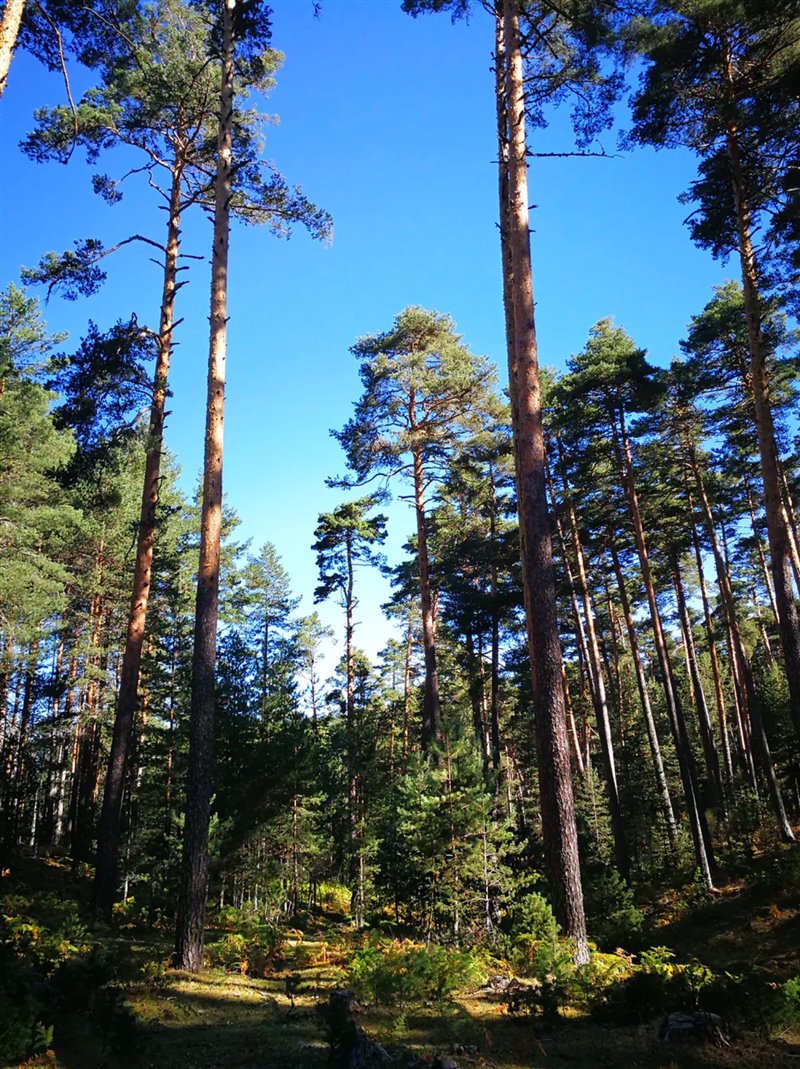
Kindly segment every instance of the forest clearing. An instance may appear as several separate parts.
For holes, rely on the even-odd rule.
[[[331,0],[275,4],[249,0],[4,0],[0,17],[1,176],[0,407],[0,1067],[319,1066],[342,1068],[789,1067],[800,1057],[800,257],[800,0]]]
[[[32,961],[53,952],[54,929],[72,917],[72,939],[84,945],[54,953],[65,972],[60,979],[57,966],[45,1004],[57,1022],[58,1043],[24,1064],[62,1069],[184,1066],[188,1069],[271,1066],[298,1069],[341,1064],[331,1057],[326,1011],[331,990],[355,989],[357,1025],[387,1056],[351,1064],[490,1069],[589,1066],[695,1069],[734,1066],[783,1068],[795,1064],[800,1048],[796,987],[786,986],[800,966],[800,906],[795,863],[783,853],[758,859],[751,888],[740,879],[722,888],[711,904],[700,894],[664,897],[649,921],[648,936],[660,943],[648,970],[646,953],[596,953],[582,981],[562,962],[549,977],[552,997],[517,1004],[499,981],[513,979],[513,965],[496,953],[421,974],[403,990],[375,968],[379,948],[396,956],[429,950],[386,925],[360,932],[340,914],[322,911],[299,918],[302,928],[286,925],[278,941],[265,940],[255,953],[260,918],[252,911],[223,910],[209,920],[206,966],[199,975],[170,969],[171,941],[160,920],[148,925],[130,902],[104,933],[92,933],[79,905],[86,900],[87,880],[71,877],[64,862],[26,863],[4,879],[1,906],[7,924],[12,901],[18,946],[26,946],[22,920],[40,933],[26,948]],[[686,1010],[699,1006],[725,1013],[725,1038],[662,1040],[663,1022],[679,1006]],[[629,991],[637,960],[646,963],[639,984]],[[693,974],[680,977],[680,966],[689,966]]]

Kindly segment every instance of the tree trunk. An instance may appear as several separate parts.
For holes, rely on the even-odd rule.
[[[0,97],[2,97],[6,87],[9,69],[25,6],[25,0],[5,0],[2,14],[0,18]]]
[[[677,559],[673,558],[671,562],[671,568],[680,628],[684,647],[687,671],[694,696],[705,762],[714,797],[714,802],[724,810],[724,797],[720,767],[707,703],[698,666],[691,622],[688,611]]]
[[[587,772],[578,736],[577,729],[565,667],[562,660],[562,683],[564,691],[565,708],[567,719],[568,734],[577,773],[582,780]]]
[[[724,694],[707,590],[703,567],[702,553],[695,523],[692,518],[691,531],[695,558],[698,574],[698,580],[703,608],[704,622],[713,677],[718,723],[726,777],[730,788],[733,783],[733,768],[728,734],[727,715]],[[688,494],[689,512],[694,517],[694,506],[692,495]]]
[[[232,129],[234,101],[234,57],[233,16],[236,0],[227,0],[222,9],[223,31],[217,165],[216,170],[210,316],[210,337],[201,529],[192,668],[189,756],[180,894],[176,927],[176,966],[195,973],[201,969],[209,865],[208,842],[213,766],[215,674],[222,511],[223,438],[226,350],[228,259],[230,220]]]
[[[696,860],[706,887],[712,890],[715,865],[709,832],[698,788],[697,774],[682,712],[674,685],[671,666],[658,608],[634,477],[630,446],[625,426],[624,416],[621,410],[612,420],[612,442],[624,487],[651,618],[651,623],[668,715],[679,766]]]
[[[760,768],[767,782],[771,803],[781,837],[784,841],[795,842],[795,836],[787,818],[780,788],[775,771],[761,713],[760,704],[755,687],[751,666],[748,660],[739,628],[735,604],[727,569],[717,535],[710,506],[694,448],[690,445],[688,454],[714,555],[724,608],[730,630],[736,667],[743,685],[743,695],[750,724],[752,744],[758,757]]]
[[[751,217],[739,145],[739,130],[732,119],[726,128],[726,145],[735,209],[750,361],[751,385],[754,403],[770,555],[780,633],[790,697],[790,710],[796,734],[800,739],[800,616],[793,596],[791,561],[788,531],[782,507],[777,453],[766,363],[767,347],[762,328],[762,314],[757,266],[751,238]],[[728,66],[725,77],[732,78],[732,72]]]
[[[521,538],[523,582],[535,711],[543,845],[554,912],[565,933],[573,939],[575,959],[580,963],[588,962],[588,952],[570,766],[565,707],[561,673],[562,658],[558,628],[544,467],[545,455],[535,327],[529,227],[524,88],[517,2],[502,0],[502,28],[505,62],[498,47],[497,68],[504,71],[505,106],[509,145],[507,210],[501,218],[501,236],[507,242],[513,279],[510,284],[514,347],[509,352],[509,392],[511,397]]]
[[[564,504],[568,517],[573,547],[578,573],[578,587],[583,606],[588,642],[588,658],[594,682],[593,691],[595,716],[600,740],[614,849],[615,864],[619,872],[627,881],[630,877],[630,862],[621,805],[609,710],[599,644],[595,627],[594,614],[589,592],[585,558],[576,515],[572,502],[563,463],[563,456],[559,441],[560,471]],[[564,549],[566,560],[566,545]]]
[[[102,809],[98,829],[97,863],[93,892],[93,911],[97,917],[109,917],[114,899],[123,793],[136,706],[150,586],[160,478],[166,398],[171,351],[177,276],[183,162],[177,159],[173,162],[157,356],[154,378],[133,583],[112,739],[106,776]]]
[[[622,612],[625,623],[638,690],[648,737],[662,812],[665,822],[671,850],[676,853],[678,845],[677,826],[661,751],[660,742],[650,700],[646,676],[641,659],[635,625],[633,619],[623,573],[612,534],[608,530],[607,540],[618,588]]]
[[[497,501],[493,467],[490,465],[489,473],[491,492],[490,537],[491,553],[490,576],[490,591],[492,600],[491,619],[491,671],[490,694],[490,722],[492,765],[495,772],[499,774],[501,761],[501,741],[499,707],[500,673],[500,626],[498,602],[498,571],[496,557],[496,537]]]
[[[418,566],[420,586],[423,647],[425,671],[421,744],[423,752],[427,752],[431,744],[441,738],[441,722],[439,689],[436,659],[435,624],[429,569],[429,560],[424,510],[424,474],[421,453],[417,450],[413,450],[413,463],[414,493],[418,549]]]
[[[778,609],[776,600],[774,583],[769,569],[764,551],[763,544],[756,518],[755,509],[749,483],[745,478],[745,488],[752,533],[755,543],[764,580],[764,585],[767,592],[774,620],[778,622]]]

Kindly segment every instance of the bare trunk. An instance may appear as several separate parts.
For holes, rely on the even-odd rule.
[[[435,623],[429,569],[429,561],[424,511],[424,475],[421,455],[416,449],[413,453],[413,469],[418,551],[418,565],[420,585],[423,645],[425,667],[425,677],[421,744],[423,751],[427,751],[432,743],[441,738],[440,699],[436,658]]]
[[[495,772],[499,772],[501,760],[501,741],[499,707],[500,661],[500,625],[498,604],[498,572],[496,558],[496,538],[497,500],[495,487],[494,472],[490,465],[491,505],[490,528],[491,558],[490,573],[490,589],[492,600],[491,625],[491,671],[490,694],[490,721],[492,764]]]
[[[706,887],[713,888],[713,873],[715,865],[709,832],[699,792],[695,765],[680,704],[674,686],[672,671],[658,608],[634,477],[631,455],[623,414],[619,412],[612,420],[613,446],[623,482],[651,618],[651,623],[669,720],[678,760],[696,860]]]
[[[770,554],[779,628],[789,689],[791,714],[796,734],[800,738],[800,617],[793,597],[791,559],[788,531],[782,506],[776,445],[766,363],[767,348],[761,325],[762,315],[757,268],[751,237],[751,219],[739,143],[739,133],[734,121],[729,121],[726,132],[726,145],[735,207],[750,361],[751,385],[753,395]]]
[[[215,674],[222,511],[223,436],[226,351],[228,260],[230,218],[232,131],[234,100],[234,61],[233,16],[236,0],[227,0],[223,7],[223,39],[211,281],[210,334],[200,551],[197,586],[192,673],[189,756],[180,895],[176,928],[176,966],[195,973],[201,969],[209,866],[208,837],[213,769],[213,731],[215,692]]]
[[[724,797],[720,767],[707,703],[698,666],[691,621],[689,615],[677,560],[673,559],[671,565],[680,628],[684,647],[687,671],[694,696],[705,762],[715,801],[724,810]]]
[[[569,739],[576,770],[581,779],[586,775],[586,768],[578,735],[577,729],[565,667],[562,660],[562,681],[564,693]]]
[[[610,530],[607,534],[607,542],[616,578],[622,611],[628,637],[636,680],[651,752],[662,813],[665,821],[671,849],[675,853],[678,845],[677,826],[662,756],[660,742],[650,699],[647,681],[639,650],[638,639],[622,570],[613,537]]]
[[[750,488],[749,482],[745,479],[745,487],[751,526],[752,531],[766,588],[774,620],[778,621],[778,612],[773,579],[766,558],[760,531],[757,523],[755,509]]]
[[[411,687],[411,659],[413,634],[412,629],[411,614],[409,613],[407,621],[405,650],[403,680],[403,720],[402,755],[403,765],[407,761],[409,749],[409,722]]]
[[[2,15],[0,15],[0,97],[2,97],[6,87],[9,69],[25,6],[25,0],[5,0]]]
[[[346,628],[346,733],[348,789],[348,840],[350,877],[353,906],[351,910],[356,918],[356,926],[360,928],[360,914],[359,910],[361,879],[360,865],[361,859],[358,810],[359,794],[358,768],[359,742],[355,706],[355,693],[353,647],[354,572],[352,554],[353,532],[348,530],[345,537],[347,577],[345,596]]]
[[[564,695],[561,677],[562,656],[559,638],[545,478],[545,455],[535,327],[529,227],[524,89],[517,3],[503,0],[502,30],[505,63],[498,47],[497,66],[503,71],[509,147],[507,212],[501,218],[501,236],[508,244],[513,280],[511,291],[514,349],[509,351],[509,391],[511,397],[521,538],[523,581],[535,711],[543,845],[554,912],[565,933],[573,939],[576,962],[588,962],[588,952],[570,766]]]
[[[701,548],[695,524],[693,519],[691,526],[692,539],[698,574],[698,579],[703,607],[704,622],[714,684],[717,717],[725,770],[728,785],[733,786],[733,769],[728,731],[726,707],[718,657],[704,572]],[[690,512],[694,515],[694,506],[691,494],[688,496]]]
[[[758,697],[755,688],[751,665],[748,660],[739,628],[734,599],[726,565],[717,535],[710,506],[694,449],[690,445],[688,453],[714,556],[723,603],[730,631],[736,670],[741,680],[744,700],[750,725],[752,745],[758,757],[760,768],[767,782],[771,803],[781,837],[784,841],[791,842],[795,841],[794,833],[788,821],[764,726]],[[753,767],[751,771],[753,783],[757,783]]]
[[[589,591],[585,558],[576,515],[572,502],[563,465],[563,455],[559,444],[561,482],[565,508],[569,519],[570,530],[578,574],[578,588],[583,606],[588,642],[588,658],[594,682],[593,691],[595,715],[600,740],[614,848],[615,865],[626,881],[630,876],[630,862],[621,805],[608,702],[600,650]],[[566,545],[564,549],[566,560]]]
[[[113,732],[105,783],[102,809],[98,829],[97,865],[93,890],[93,910],[97,917],[110,915],[114,898],[123,794],[136,706],[150,586],[160,479],[165,407],[172,341],[178,260],[182,163],[176,160],[173,166],[163,283],[157,358],[155,369],[133,583]]]

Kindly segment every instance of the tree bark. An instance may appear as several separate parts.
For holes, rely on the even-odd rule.
[[[730,630],[736,669],[742,682],[743,695],[751,730],[751,739],[762,773],[766,779],[773,810],[781,837],[785,842],[795,842],[795,836],[787,817],[769,746],[750,664],[739,629],[735,603],[726,565],[716,532],[710,505],[694,448],[690,445],[688,454],[705,520],[717,571],[724,608]],[[753,769],[753,783],[757,783]]]
[[[725,772],[728,785],[732,788],[733,780],[733,769],[727,721],[727,714],[717,651],[706,583],[703,568],[702,553],[695,523],[692,518],[691,531],[695,558],[698,574],[698,580],[703,608],[704,622],[713,678],[718,722]],[[690,493],[688,499],[690,513],[694,516],[694,504]]]
[[[234,54],[233,15],[237,0],[226,0],[222,10],[223,30],[218,148],[215,182],[214,228],[211,278],[210,333],[200,550],[196,600],[191,695],[189,757],[180,894],[176,927],[176,966],[195,973],[201,969],[209,866],[208,843],[212,781],[216,651],[222,511],[223,433],[227,331],[227,297],[231,186],[232,129],[234,102]]]
[[[666,776],[658,733],[650,701],[648,685],[639,649],[638,639],[620,561],[610,530],[607,534],[607,542],[617,583],[621,607],[626,627],[633,665],[653,762],[660,803],[667,830],[671,850],[676,853],[678,845],[677,827],[668,782]]]
[[[512,406],[525,604],[535,712],[543,844],[554,912],[565,933],[573,939],[576,962],[588,962],[588,952],[570,766],[564,695],[561,677],[562,656],[558,628],[544,465],[545,457],[534,311],[529,224],[524,90],[518,6],[514,0],[502,0],[502,29],[505,63],[498,47],[497,68],[504,71],[504,93],[509,145],[507,211],[501,218],[501,232],[507,244],[514,284],[510,286],[514,347],[509,352],[509,389]]]
[[[171,353],[177,278],[183,161],[177,157],[173,164],[156,365],[154,375],[133,584],[111,746],[108,762],[98,834],[97,862],[93,891],[93,910],[96,917],[110,917],[115,892],[122,802],[137,698],[150,587],[158,501],[166,398]]]
[[[709,832],[698,788],[697,774],[682,711],[674,685],[671,666],[662,626],[650,567],[648,551],[635,482],[630,447],[622,411],[612,418],[612,442],[624,487],[651,618],[651,623],[668,715],[679,766],[696,860],[706,887],[712,890],[715,865]]]
[[[593,702],[600,740],[614,849],[615,864],[619,872],[627,881],[630,877],[630,861],[622,812],[608,702],[600,650],[589,591],[585,558],[576,515],[572,502],[563,462],[563,455],[559,441],[560,472],[564,505],[567,513],[578,574],[578,584],[587,632],[588,660],[594,681],[593,690]],[[563,551],[566,559],[566,544]]]
[[[779,628],[789,690],[791,715],[796,735],[800,739],[800,617],[793,595],[789,537],[782,504],[777,451],[766,363],[767,349],[762,327],[762,315],[757,264],[751,238],[751,216],[739,142],[739,130],[732,119],[726,126],[726,147],[736,214],[737,233],[750,361],[750,377],[754,404],[771,564]],[[726,79],[730,82],[733,76],[729,63],[726,68]]]
[[[414,496],[417,532],[418,565],[420,588],[423,647],[425,670],[421,746],[426,753],[432,744],[441,738],[441,723],[440,702],[436,654],[435,625],[429,566],[429,559],[424,510],[424,474],[421,453],[415,449],[413,455]]]
[[[671,562],[671,568],[680,628],[684,647],[687,671],[694,696],[704,757],[716,804],[720,806],[724,812],[724,795],[720,767],[707,703],[698,666],[691,622],[682,583],[678,561],[673,558]]]
[[[25,6],[25,0],[6,0],[0,18],[0,96],[1,98],[6,88],[9,69]]]

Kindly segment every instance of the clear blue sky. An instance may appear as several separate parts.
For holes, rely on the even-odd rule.
[[[273,45],[287,56],[266,109],[280,116],[280,124],[269,131],[267,153],[285,175],[333,215],[335,232],[332,247],[323,248],[299,232],[288,242],[236,226],[231,239],[229,354],[224,488],[255,548],[267,539],[276,545],[308,612],[316,577],[310,545],[318,513],[339,503],[342,493],[324,488],[325,477],[343,471],[341,452],[328,430],[343,425],[359,392],[356,362],[347,350],[360,335],[387,328],[400,309],[412,303],[450,313],[472,349],[504,365],[504,345],[498,247],[491,19],[479,8],[470,24],[452,25],[445,14],[414,19],[400,12],[400,0],[325,0],[320,18],[313,19],[311,0],[275,0]],[[613,315],[658,363],[670,360],[690,316],[703,308],[714,284],[733,274],[693,247],[681,222],[688,211],[675,200],[694,175],[694,161],[685,154],[638,151],[621,159],[534,160],[530,178],[538,333],[541,362],[558,366],[585,344],[588,329],[602,316]],[[5,286],[48,250],[67,248],[76,237],[93,235],[111,243],[134,231],[159,239],[165,221],[146,187],[131,188],[120,205],[108,207],[91,193],[90,170],[77,152],[68,166],[31,164],[16,148],[36,105],[63,101],[62,83],[20,52],[13,62],[0,117],[0,284]],[[192,268],[192,282],[182,290],[167,439],[190,489],[201,466],[207,348],[208,272],[205,262]],[[109,281],[98,296],[71,305],[54,297],[45,312],[51,329],[66,329],[76,345],[90,317],[102,328],[135,311],[140,321],[156,325],[160,288],[159,270],[134,246],[108,261]],[[373,655],[389,634],[376,609],[388,590],[378,577],[363,578],[358,642]],[[566,116],[556,115],[548,130],[535,132],[532,148],[560,152],[572,146]],[[211,228],[201,216],[184,225],[184,251],[208,255]],[[413,525],[404,505],[391,509],[390,555],[396,555]],[[340,611],[332,605],[324,614],[338,632]],[[99,169],[114,173],[114,158],[109,156]],[[603,144],[613,152],[616,138],[610,133]]]

